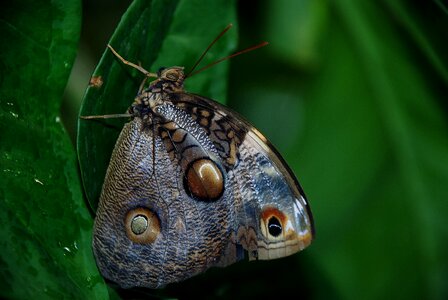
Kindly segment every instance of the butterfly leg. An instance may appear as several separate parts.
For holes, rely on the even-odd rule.
[[[118,59],[123,63],[132,67],[136,69],[142,73],[147,77],[152,77],[156,78],[158,77],[156,73],[152,73],[148,71],[142,67],[129,61],[128,61],[125,59],[117,52],[115,50],[112,46],[108,44],[107,46]]]
[[[147,76],[146,76],[141,83],[139,87],[139,89],[137,95],[140,95],[143,91],[146,83],[149,77]]]

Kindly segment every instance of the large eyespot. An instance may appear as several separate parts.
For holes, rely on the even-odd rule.
[[[160,222],[156,214],[150,210],[146,208],[136,208],[128,212],[125,219],[125,223],[126,233],[129,239],[136,243],[145,244],[154,242],[160,233]]]
[[[199,200],[211,201],[216,200],[221,197],[224,191],[224,179],[221,171],[217,164],[208,158],[201,158],[190,163],[186,171],[184,183],[185,190],[190,196]]]
[[[285,227],[287,219],[284,213],[276,208],[268,207],[263,209],[260,216],[260,228],[264,236],[269,240],[275,241],[276,240],[283,239],[285,232]]]

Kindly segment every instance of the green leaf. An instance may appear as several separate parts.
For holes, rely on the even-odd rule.
[[[59,110],[63,92],[76,52],[80,28],[80,3],[76,1],[57,1],[15,1],[3,6],[0,13],[0,36],[2,48],[0,55],[0,152],[1,177],[0,186],[0,221],[2,225],[0,229],[0,294],[2,298],[31,299],[58,298],[83,299],[106,298],[107,292],[95,266],[91,249],[91,234],[92,220],[83,200],[77,170],[75,153],[59,117]]]
[[[168,1],[154,0],[138,0],[133,2],[123,17],[110,41],[110,43],[119,54],[131,62],[140,63],[146,70],[155,72],[161,67],[177,65],[186,67],[187,71],[215,37],[230,23],[235,23],[235,8],[234,1],[226,1],[172,0]],[[124,113],[133,101],[144,76],[121,62],[108,50],[106,50],[92,77],[97,81],[101,81],[101,85],[89,85],[80,112],[80,116]],[[128,120],[101,121],[79,120],[78,125],[78,155],[86,195],[93,209],[96,209],[105,174],[113,147],[123,124]],[[189,79],[186,83],[186,90],[223,101],[226,96],[226,80],[227,64],[223,63]],[[211,62],[228,54],[235,48],[236,31],[234,30],[225,35],[210,51],[205,58],[205,62]]]

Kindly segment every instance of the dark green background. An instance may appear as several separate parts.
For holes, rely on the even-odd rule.
[[[447,103],[448,81],[448,10],[441,1],[271,0],[257,1],[177,0],[140,2],[133,7],[153,3],[147,19],[140,19],[128,12],[111,42],[125,56],[154,70],[163,64],[191,66],[212,39],[227,23],[234,22],[234,28],[205,59],[211,61],[233,51],[266,40],[271,43],[268,47],[243,55],[194,77],[187,82],[187,90],[219,100],[234,108],[252,122],[275,144],[298,177],[310,201],[316,223],[317,236],[310,248],[299,254],[280,260],[264,262],[242,262],[224,269],[212,269],[205,274],[159,291],[136,290],[125,291],[108,288],[96,270],[90,247],[95,194],[101,186],[103,169],[122,121],[80,123],[80,140],[86,150],[80,150],[81,168],[86,189],[84,193],[75,155],[76,131],[81,102],[91,75],[130,2],[90,1],[49,1],[15,1],[0,7],[0,207],[0,295],[5,298],[98,299],[158,296],[207,298],[226,297],[253,298],[263,296],[281,298],[292,293],[294,298],[345,299],[448,299],[448,107]],[[82,113],[119,113],[131,103],[140,79],[136,73],[119,65],[108,52],[97,70],[113,74],[100,91],[88,90]],[[147,28],[147,39],[139,28]],[[87,152],[95,148],[93,160]],[[76,62],[67,81],[75,55]]]

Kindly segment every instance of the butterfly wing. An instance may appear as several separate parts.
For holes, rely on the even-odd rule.
[[[211,203],[194,198],[185,191],[184,168],[193,169],[187,161],[194,161],[198,165],[207,168],[207,161],[195,159],[198,157],[213,157],[213,150],[206,142],[205,135],[198,126],[190,122],[193,127],[186,130],[176,127],[176,123],[165,119],[147,123],[140,118],[135,118],[124,126],[115,146],[105,179],[95,220],[93,238],[93,248],[97,264],[103,276],[125,288],[137,286],[156,288],[162,287],[169,283],[181,281],[204,271],[208,268],[219,263],[222,256],[234,262],[238,259],[237,254],[230,255],[231,248],[228,242],[231,230],[228,203],[224,201],[215,201]],[[181,118],[188,121],[187,117],[178,112],[176,119],[186,127]],[[224,199],[230,199],[229,191],[214,196]],[[170,132],[171,136],[166,139],[165,132]]]
[[[255,128],[242,117],[228,108],[210,99],[197,95],[185,93],[172,94],[171,100],[173,104],[187,112],[205,130],[217,149],[222,163],[226,169],[233,200],[232,204],[234,220],[234,231],[236,235],[236,244],[242,246],[249,254],[249,259],[271,259],[286,256],[297,252],[305,248],[311,243],[314,233],[314,227],[312,214],[304,193],[296,178],[285,162],[269,141]]]
[[[305,248],[312,241],[313,225],[311,213],[303,192],[292,173],[272,146],[257,130],[235,113],[211,100],[196,95],[181,93],[173,94],[159,106],[155,107],[150,120],[135,117],[124,126],[114,149],[103,186],[94,227],[93,248],[98,266],[103,276],[125,288],[136,286],[156,288],[191,277],[213,266],[225,266],[243,258],[246,250],[251,259],[272,259],[292,254]]]

